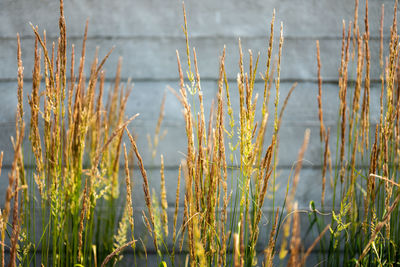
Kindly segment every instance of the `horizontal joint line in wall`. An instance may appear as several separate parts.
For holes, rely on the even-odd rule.
[[[127,40],[144,39],[151,40],[156,39],[185,40],[185,36],[163,35],[138,35],[126,36],[118,35],[114,36],[110,35],[92,35],[87,37],[88,40]],[[242,36],[215,34],[217,35],[193,35],[188,37],[192,40],[211,39],[216,39],[220,38],[225,39],[232,39],[237,40],[240,38],[244,40],[259,39],[268,39],[270,34],[249,36],[242,35]],[[342,40],[342,36],[284,36],[284,40],[306,40],[335,41]],[[20,40],[34,40],[35,37],[32,32],[32,35],[24,35],[20,36]],[[16,40],[16,36],[1,36],[0,41],[5,41]],[[83,40],[83,34],[78,36],[67,36],[68,40]],[[47,40],[57,40],[59,36],[47,36]],[[380,40],[380,36],[370,36],[370,40]],[[390,40],[390,37],[384,37],[384,40]]]

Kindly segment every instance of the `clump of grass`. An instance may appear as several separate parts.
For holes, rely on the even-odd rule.
[[[251,266],[257,264],[257,245],[260,230],[259,225],[264,214],[264,202],[269,186],[273,188],[272,206],[275,211],[275,184],[277,164],[278,138],[283,112],[296,85],[295,83],[285,100],[281,110],[278,109],[280,88],[280,74],[283,43],[283,26],[281,25],[277,57],[276,70],[272,65],[275,12],[271,23],[271,36],[269,40],[266,71],[263,77],[265,82],[260,122],[255,120],[259,95],[255,91],[255,84],[259,61],[259,53],[254,61],[253,52],[249,50],[249,72],[245,72],[244,57],[239,39],[239,72],[237,76],[237,85],[239,96],[239,122],[237,126],[234,119],[234,108],[231,104],[231,93],[226,74],[225,59],[225,46],[222,52],[219,63],[219,73],[217,82],[218,90],[215,106],[211,107],[209,123],[206,123],[202,87],[197,62],[196,50],[190,48],[188,34],[186,13],[183,7],[184,21],[183,29],[186,40],[186,71],[187,75],[185,79],[180,54],[176,52],[179,77],[179,92],[169,88],[182,105],[187,139],[187,152],[182,167],[185,180],[185,190],[182,225],[179,230],[181,234],[180,249],[182,250],[185,239],[191,266],[207,266],[218,265]],[[271,266],[276,250],[275,246],[282,220],[283,214],[277,209],[272,215],[270,219],[271,229],[269,241],[265,246],[265,266]],[[307,147],[310,131],[306,131],[305,140],[300,152],[292,190],[289,198],[285,200],[287,212],[292,216],[296,186],[299,180],[302,158]],[[274,114],[270,115],[268,109],[270,92],[273,85],[277,93],[274,103]],[[266,140],[265,135],[269,118],[273,117],[273,134],[271,140]],[[298,215],[294,227],[296,235],[296,248],[300,247]],[[229,142],[230,164],[227,160],[227,149],[224,145]],[[239,160],[235,166],[234,155],[237,151]],[[171,255],[171,261],[174,265],[175,247]],[[225,112],[229,116],[226,124]],[[291,227],[290,219],[286,227]],[[180,199],[177,188],[177,201]],[[301,254],[297,248],[299,260]],[[174,247],[177,240],[173,238]],[[174,218],[174,233],[176,227]],[[228,176],[232,176],[229,182]]]
[[[383,30],[383,4],[381,21],[380,36],[379,63],[371,62],[371,55],[368,11],[368,1],[366,1],[364,24],[364,31],[358,23],[358,1],[356,0],[354,22],[349,21],[347,31],[343,21],[343,31],[341,61],[341,65],[339,69],[339,96],[340,102],[338,126],[338,133],[335,170],[333,188],[332,217],[328,247],[321,246],[322,256],[325,260],[324,265],[329,266],[340,265],[395,265],[399,263],[399,220],[398,222],[400,191],[398,186],[399,134],[399,108],[400,102],[397,77],[398,73],[399,37],[397,30],[397,0],[394,6],[394,15],[387,49],[388,54],[385,62],[383,56],[384,45]],[[378,122],[370,121],[371,64],[379,64],[381,69],[381,82],[380,115]],[[322,127],[320,133],[323,144],[323,179],[325,179],[327,164],[327,158],[330,153],[328,142],[329,138],[329,131],[324,131]],[[321,89],[321,81],[319,81],[319,93],[318,104],[320,108]],[[323,126],[322,107],[320,109],[320,121]],[[375,128],[375,134],[371,136],[370,132]],[[318,49],[318,67],[320,68]],[[319,222],[325,222],[323,216]],[[353,74],[350,69],[356,69]],[[340,206],[339,211],[335,208]]]
[[[340,203],[340,211],[333,210],[330,225],[317,215],[314,204],[311,212],[317,220],[319,236],[305,252],[301,244],[300,212],[295,197],[304,155],[310,138],[310,131],[306,130],[293,177],[289,176],[284,203],[276,203],[279,134],[284,111],[296,84],[292,86],[280,110],[280,77],[282,53],[284,43],[282,23],[274,61],[275,10],[272,18],[264,76],[263,96],[259,96],[255,87],[260,55],[248,52],[249,66],[244,65],[245,58],[240,40],[237,82],[239,106],[233,107],[231,101],[232,93],[226,73],[224,46],[219,61],[216,103],[211,108],[207,122],[196,50],[190,48],[186,12],[183,7],[186,63],[182,64],[180,53],[176,52],[179,77],[179,91],[171,90],[182,104],[187,140],[187,151],[179,170],[173,219],[169,218],[163,154],[161,158],[160,192],[151,191],[148,175],[135,138],[127,128],[136,115],[126,120],[125,111],[131,87],[130,80],[124,85],[120,83],[122,60],[118,62],[115,80],[106,104],[103,103],[105,80],[104,64],[111,51],[100,61],[97,50],[87,79],[84,74],[88,28],[86,24],[77,74],[75,70],[75,48],[73,44],[68,68],[66,28],[62,0],[60,0],[60,34],[56,43],[48,44],[45,32],[41,36],[38,29],[32,26],[35,36],[35,49],[32,88],[28,101],[30,108],[29,140],[35,163],[33,175],[25,171],[23,152],[24,122],[23,99],[23,72],[20,43],[18,37],[18,100],[14,154],[4,208],[0,217],[2,267],[5,266],[6,233],[10,230],[9,238],[10,266],[28,266],[36,260],[38,250],[43,265],[62,266],[105,266],[111,262],[115,265],[122,259],[122,250],[129,247],[136,253],[135,224],[133,218],[132,185],[127,148],[123,141],[125,131],[141,172],[146,210],[141,213],[161,265],[169,261],[175,267],[177,250],[187,254],[187,264],[191,266],[235,266],[272,265],[276,254],[290,266],[304,266],[312,250],[319,244],[328,259],[327,264],[377,264],[398,262],[398,204],[400,197],[398,186],[399,132],[398,126],[400,97],[396,76],[398,69],[398,46],[397,21],[393,21],[387,64],[383,69],[383,40],[381,36],[382,93],[381,100],[381,115],[372,144],[369,135],[370,55],[367,5],[365,20],[365,33],[361,34],[357,20],[359,11],[355,8],[355,23],[344,24],[339,78],[340,100],[335,170],[333,207]],[[322,85],[319,45],[317,41],[318,87],[318,114],[320,126],[321,155],[323,159],[321,205],[325,207],[326,176],[332,169],[331,151],[329,146],[330,128],[324,125],[322,102]],[[164,94],[154,137],[147,136],[153,161],[156,157],[158,145],[164,134],[161,130],[166,98]],[[272,193],[267,242],[259,242],[261,222],[266,217],[265,204],[268,191]],[[119,198],[120,157],[123,152],[125,164],[123,169],[126,198]],[[351,61],[355,60],[354,92],[351,97],[349,72]],[[260,243],[263,247],[264,262],[257,262]],[[331,233],[327,249],[322,241],[329,228]],[[356,162],[360,160],[369,164],[367,169],[359,169]],[[181,171],[184,179],[184,196],[180,195]],[[272,129],[272,138],[265,138],[268,127]],[[270,93],[275,88],[275,99],[270,104]],[[340,180],[340,197],[336,198],[336,188]],[[179,201],[183,197],[183,212],[179,212]],[[144,241],[140,239],[146,256],[148,252]],[[350,241],[341,246],[339,242],[348,237]],[[277,241],[281,236],[282,241],[278,254]],[[123,202],[121,215],[116,209]],[[172,236],[168,227],[172,220]],[[180,214],[183,222],[177,225]],[[40,227],[40,236],[34,235]],[[236,112],[240,119],[235,121]]]
[[[20,265],[27,266],[36,261],[37,251],[41,251],[40,259],[43,265],[64,266],[79,264],[88,266],[101,261],[113,251],[113,239],[117,216],[116,206],[119,195],[118,175],[119,171],[119,159],[122,137],[125,128],[136,116],[126,120],[124,113],[131,86],[129,80],[126,86],[120,84],[120,64],[118,67],[113,90],[110,95],[107,105],[103,104],[105,74],[102,68],[111,51],[102,60],[98,60],[98,50],[91,65],[90,74],[86,79],[83,71],[86,60],[86,44],[88,28],[86,24],[78,71],[75,75],[75,50],[73,44],[70,59],[70,75],[68,79],[67,43],[63,4],[61,0],[59,26],[60,34],[56,43],[48,43],[45,31],[41,37],[37,27],[32,27],[35,36],[34,63],[32,85],[32,91],[27,98],[30,108],[30,120],[29,139],[34,158],[35,168],[32,174],[25,171],[23,156],[24,119],[23,102],[23,70],[20,44],[18,36],[18,107],[16,119],[16,138],[14,144],[14,158],[9,178],[9,186],[6,196],[6,207],[2,210],[1,229],[1,263],[5,267],[5,234],[9,220],[11,202],[14,198],[10,255],[10,266],[15,266],[17,257]],[[132,204],[129,193],[122,223],[130,225],[133,234]],[[120,235],[126,235],[126,231],[119,230]],[[126,185],[131,186],[128,175]],[[108,209],[105,214],[100,209]],[[35,236],[39,228],[40,236]],[[132,234],[130,244],[134,241]],[[124,240],[122,236],[119,241]]]

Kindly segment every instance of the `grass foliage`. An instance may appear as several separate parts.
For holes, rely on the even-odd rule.
[[[295,196],[300,179],[303,158],[310,139],[310,130],[304,133],[303,144],[298,150],[298,159],[288,180],[283,204],[277,203],[276,198],[279,134],[283,113],[296,83],[280,106],[280,76],[284,26],[280,25],[279,42],[275,43],[275,10],[271,21],[266,62],[262,76],[264,87],[260,96],[255,90],[260,54],[254,57],[251,51],[245,57],[239,40],[239,60],[236,86],[239,93],[239,107],[232,106],[231,91],[226,72],[224,47],[219,58],[218,89],[215,103],[206,115],[196,50],[189,43],[186,13],[183,9],[186,44],[185,61],[176,51],[179,79],[179,90],[169,89],[182,104],[188,148],[180,165],[174,207],[168,207],[163,157],[161,154],[160,192],[151,191],[148,174],[136,143],[136,138],[128,129],[128,125],[138,114],[128,118],[125,113],[132,82],[121,83],[121,61],[117,67],[116,76],[108,97],[104,97],[105,77],[103,66],[112,51],[100,60],[96,51],[88,76],[85,75],[87,29],[86,23],[81,56],[76,58],[74,44],[69,56],[62,0],[60,4],[59,37],[57,43],[49,43],[36,27],[32,26],[35,37],[32,89],[28,95],[30,121],[25,121],[23,106],[24,82],[20,42],[18,35],[18,104],[16,118],[16,132],[13,141],[14,154],[4,206],[0,214],[1,251],[0,260],[2,266],[23,266],[37,265],[38,259],[43,266],[113,266],[123,259],[124,252],[133,253],[135,259],[151,250],[156,252],[160,266],[178,266],[177,254],[186,255],[186,266],[271,266],[278,261],[289,266],[305,266],[309,255],[317,247],[321,265],[395,266],[400,264],[399,183],[400,133],[399,36],[397,32],[397,1],[394,7],[394,16],[388,44],[383,37],[383,4],[381,26],[380,62],[371,62],[368,6],[366,2],[364,25],[358,22],[358,0],[355,4],[354,20],[344,24],[339,73],[339,100],[336,148],[330,146],[331,129],[325,126],[322,101],[323,87],[319,46],[317,41],[318,92],[317,99],[321,147],[321,200],[311,200],[308,215],[310,222],[307,231],[300,226],[300,213]],[[141,215],[148,233],[138,233],[135,228],[132,173],[134,162],[140,172],[146,208]],[[376,123],[370,121],[371,64],[380,64],[381,75],[380,120]],[[157,154],[157,146],[164,135],[161,131],[165,102],[164,96],[154,136],[147,136],[153,163]],[[32,151],[35,169],[31,173],[25,170],[24,152],[28,149]],[[314,229],[319,235],[307,249],[303,247],[301,237]],[[327,189],[333,192],[332,204],[324,201]],[[267,228],[267,237],[260,238],[261,227]],[[266,204],[273,210],[269,215],[264,213]],[[272,135],[267,138],[266,129],[272,129]],[[275,98],[270,100],[271,90],[275,90]],[[180,195],[180,186],[184,187],[184,194]],[[384,49],[389,54],[384,59]],[[260,223],[266,219],[268,226]],[[175,211],[168,215],[168,208]],[[248,66],[243,63],[247,56]]]

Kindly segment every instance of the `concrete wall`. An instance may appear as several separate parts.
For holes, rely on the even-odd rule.
[[[257,1],[245,0],[195,1],[187,0],[186,4],[190,41],[197,51],[203,90],[208,108],[217,91],[218,62],[223,46],[227,48],[226,64],[228,77],[231,81],[233,103],[238,103],[235,81],[238,70],[238,37],[242,40],[243,50],[252,49],[253,53],[261,51],[260,70],[264,69],[272,10],[276,8],[276,27],[275,36],[279,35],[279,23],[283,21],[285,41],[283,51],[281,79],[282,85],[281,100],[285,96],[294,81],[299,83],[288,104],[282,127],[280,139],[280,176],[281,192],[301,145],[305,128],[311,128],[311,139],[297,195],[300,207],[307,208],[310,200],[320,200],[320,158],[319,125],[317,113],[317,73],[315,41],[320,39],[323,80],[323,103],[325,124],[331,127],[331,140],[333,145],[336,139],[336,122],[338,99],[337,83],[341,44],[342,19],[349,20],[353,18],[354,2],[349,0],[273,0]],[[122,79],[132,77],[135,84],[127,109],[127,115],[142,113],[132,125],[138,135],[140,148],[147,166],[152,166],[151,186],[159,187],[159,153],[164,154],[167,169],[168,201],[173,207],[178,165],[185,152],[185,132],[180,105],[173,95],[167,94],[165,118],[162,127],[169,132],[160,144],[155,162],[151,162],[145,134],[154,132],[162,97],[167,85],[177,89],[178,85],[175,49],[179,50],[183,59],[185,52],[185,41],[181,27],[183,23],[181,1],[150,0],[144,1],[132,0],[65,0],[65,12],[69,45],[75,42],[79,54],[85,21],[89,17],[88,58],[92,58],[96,46],[100,46],[100,56],[105,54],[114,45],[115,49],[105,66],[107,78],[110,82],[115,74],[115,67],[119,57],[123,57]],[[46,29],[48,37],[52,40],[58,35],[58,0],[0,0],[0,150],[6,151],[0,186],[0,202],[3,206],[7,175],[12,157],[10,137],[14,132],[14,119],[16,107],[16,76],[17,72],[16,51],[16,32],[20,33],[22,41],[22,54],[26,77],[25,95],[30,89],[30,80],[33,61],[33,34],[28,22],[38,25],[41,30]],[[394,1],[369,0],[369,15],[371,35],[372,61],[377,62],[379,54],[379,27],[381,4],[385,3],[385,37],[389,35],[389,25],[392,21]],[[379,96],[380,90],[379,84],[373,83],[371,93],[371,117],[375,120],[378,115]],[[144,205],[141,189],[141,178],[136,174],[135,210],[139,211]],[[372,79],[376,82],[379,78],[379,64],[372,64]],[[363,23],[365,3],[360,0],[360,26],[364,29]],[[263,85],[259,75],[255,90],[262,93]]]

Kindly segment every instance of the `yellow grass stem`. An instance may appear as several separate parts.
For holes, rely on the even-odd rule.
[[[161,181],[160,187],[161,185],[161,197],[162,219],[162,223],[164,230],[165,237],[169,236],[168,235],[168,215],[167,211],[168,207],[167,197],[165,181],[164,168],[164,159],[162,154],[161,157],[161,167],[160,171]]]
[[[325,136],[325,143],[323,160],[322,175],[322,184],[321,203],[322,207],[324,206],[325,200],[326,181],[326,174],[328,162],[329,143],[330,132],[330,128],[328,128],[328,129]]]
[[[102,262],[101,267],[105,267],[110,260],[115,256],[117,255],[126,248],[132,245],[137,241],[134,240],[129,242],[128,242],[116,249],[110,254],[106,257],[104,261]]]
[[[126,194],[126,204],[128,211],[128,218],[130,226],[132,240],[134,240],[134,220],[133,215],[132,196],[132,188],[130,174],[129,168],[128,157],[125,142],[124,144],[124,150],[125,170],[125,180],[127,193]],[[133,248],[135,248],[135,243],[133,243]]]
[[[301,262],[301,266],[306,266],[306,261],[309,256],[310,255],[312,251],[315,247],[320,241],[325,234],[330,228],[330,224],[328,224],[322,231],[319,235],[314,241],[304,254],[302,257]]]
[[[134,152],[138,160],[139,168],[142,175],[143,181],[143,189],[145,196],[145,201],[148,212],[150,217],[150,221],[152,225],[152,226],[154,230],[155,224],[153,214],[153,210],[152,206],[150,193],[148,181],[147,174],[146,170],[145,170],[142,158],[139,153],[136,143],[136,142],[129,131],[125,125],[125,130],[128,136],[132,146]],[[156,251],[158,251],[157,238],[158,238],[155,231],[153,231],[153,241]],[[152,228],[148,229],[151,230]]]

